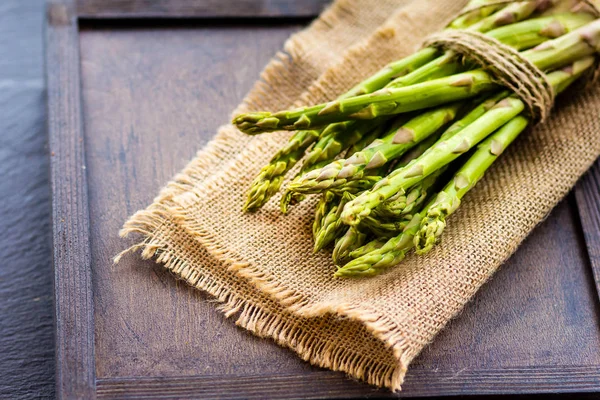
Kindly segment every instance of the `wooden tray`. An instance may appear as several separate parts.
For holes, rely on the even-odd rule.
[[[249,398],[301,397],[332,398],[394,395],[346,378],[343,374],[315,368],[270,341],[258,339],[226,320],[205,295],[176,281],[158,265],[131,257],[114,267],[111,258],[126,246],[116,233],[129,215],[148,205],[161,187],[205,144],[247,92],[261,70],[290,34],[302,28],[322,9],[325,0],[129,0],[54,0],[48,7],[47,34],[47,72],[53,219],[56,310],[57,392],[62,398],[154,398],[158,397]],[[600,166],[596,166],[465,309],[415,361],[407,376],[402,396],[543,392],[600,391],[600,310],[597,291],[600,286]]]

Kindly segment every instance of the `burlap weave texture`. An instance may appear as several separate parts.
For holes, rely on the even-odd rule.
[[[272,338],[314,364],[347,373],[372,384],[399,390],[409,363],[462,307],[560,200],[600,153],[600,90],[593,89],[559,102],[550,119],[517,140],[467,198],[444,232],[444,242],[426,257],[408,257],[400,266],[370,280],[335,280],[329,253],[312,254],[311,225],[315,201],[306,201],[285,216],[279,212],[277,197],[256,214],[243,214],[244,193],[257,172],[289,137],[289,132],[247,137],[231,126],[222,127],[215,138],[161,193],[149,208],[139,212],[126,223],[123,233],[142,233],[142,256],[155,259],[190,284],[217,297],[226,315],[235,316],[237,324],[260,336]],[[329,101],[389,62],[413,52],[428,35],[443,28],[446,22],[464,6],[465,1],[447,0],[339,0],[310,27],[289,40],[284,51],[265,70],[260,80],[236,112],[255,110],[278,110],[288,106]]]

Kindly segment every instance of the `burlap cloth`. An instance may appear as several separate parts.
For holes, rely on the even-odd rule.
[[[125,225],[123,233],[140,232],[143,238],[133,248],[141,249],[143,258],[153,258],[186,282],[217,297],[226,316],[234,317],[237,325],[295,351],[301,358],[319,366],[337,370],[376,385],[399,390],[409,363],[465,304],[570,189],[600,153],[600,90],[597,86],[576,96],[563,96],[549,121],[525,133],[502,157],[466,199],[445,230],[443,243],[425,257],[408,257],[401,265],[374,279],[342,280],[333,278],[334,267],[327,252],[312,254],[311,225],[315,201],[306,201],[284,216],[278,211],[278,197],[256,214],[242,214],[246,191],[253,177],[290,135],[286,132],[248,137],[228,125],[221,128],[216,136],[179,175],[174,178],[146,210],[138,212]],[[283,52],[272,61],[236,113],[251,110],[277,110],[291,106],[331,100],[384,65],[414,51],[427,35],[443,28],[446,22],[466,4],[461,0],[338,0],[308,28],[289,39]]]

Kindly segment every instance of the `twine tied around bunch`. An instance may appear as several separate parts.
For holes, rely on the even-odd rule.
[[[485,34],[476,32],[457,30],[447,30],[430,36],[425,42],[424,46],[442,47],[463,55],[474,61],[493,74],[497,82],[513,91],[517,96],[523,100],[532,116],[540,122],[545,121],[549,115],[554,103],[555,93],[544,72],[527,60],[516,50]]]

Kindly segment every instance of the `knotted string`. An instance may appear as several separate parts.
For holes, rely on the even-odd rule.
[[[448,30],[430,36],[424,46],[442,47],[464,55],[471,59],[493,74],[495,79],[498,83],[511,89],[517,96],[523,100],[532,115],[541,122],[547,119],[553,106],[555,94],[552,86],[548,81],[546,75],[538,68],[525,58],[516,50],[489,36],[476,32],[456,30]]]

